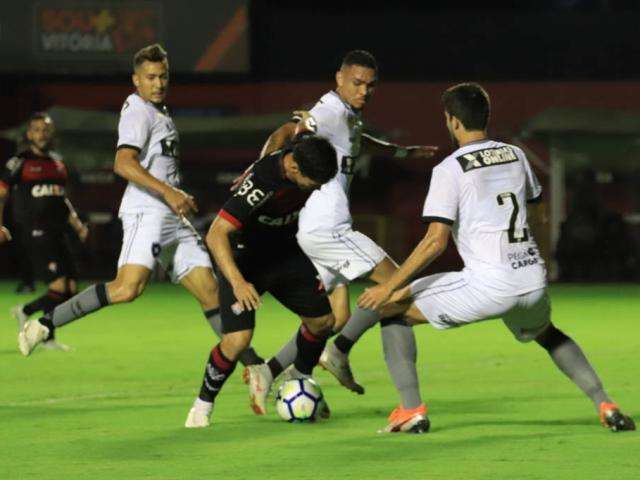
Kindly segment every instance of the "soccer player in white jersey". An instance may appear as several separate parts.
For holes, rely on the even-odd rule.
[[[378,313],[357,309],[350,319],[348,284],[356,278],[367,278],[377,283],[387,280],[398,266],[373,240],[361,233],[353,230],[348,195],[356,160],[364,149],[367,153],[399,158],[431,158],[437,147],[420,146],[402,147],[379,140],[363,133],[362,111],[371,97],[377,84],[378,70],[375,58],[368,52],[356,50],[346,54],[336,75],[337,88],[324,95],[309,112],[303,112],[300,123],[287,123],[271,135],[262,151],[264,155],[280,148],[302,130],[309,129],[330,140],[338,155],[338,175],[311,195],[299,217],[298,243],[317,269],[329,297],[336,320],[334,331],[340,331],[349,319],[349,325],[336,340],[335,344],[329,345],[323,354],[321,364],[335,375],[344,386],[360,394],[365,390],[353,379],[346,355],[357,338],[380,320]],[[425,408],[420,397],[415,365],[416,357],[414,333],[402,316],[383,321],[382,335],[386,361],[401,396],[406,411],[421,411]],[[293,337],[284,348],[264,365],[252,365],[246,371],[245,378],[249,383],[252,399],[263,405],[271,382],[295,359],[296,341]]]
[[[430,222],[425,237],[388,281],[366,290],[357,302],[361,307],[381,310],[384,316],[402,313],[417,323],[429,323],[437,329],[453,328],[488,319],[501,318],[518,341],[525,342],[534,340],[547,351],[554,362],[593,402],[604,426],[614,431],[636,429],[633,420],[624,414],[605,392],[600,380],[577,344],[552,324],[550,317],[551,310],[546,288],[546,271],[527,221],[527,203],[541,199],[541,188],[522,150],[515,146],[491,140],[487,135],[490,106],[488,94],[479,84],[465,83],[448,88],[443,96],[446,124],[455,145],[459,148],[434,168],[423,212],[424,221]],[[463,271],[437,274],[424,277],[407,284],[412,277],[428,265],[445,250],[451,234],[464,262]],[[391,420],[386,431],[397,431],[399,426]]]
[[[24,355],[29,355],[36,346],[51,336],[54,330],[107,305],[134,301],[143,292],[156,261],[166,268],[172,264],[171,276],[174,282],[179,282],[196,298],[212,325],[219,324],[218,286],[213,273],[209,255],[187,218],[197,207],[193,197],[180,190],[179,153],[179,136],[164,101],[167,93],[169,78],[169,67],[166,51],[156,43],[142,49],[134,55],[132,80],[137,92],[128,96],[122,108],[118,130],[119,136],[114,171],[129,182],[122,199],[119,212],[123,227],[123,241],[116,278],[111,282],[94,285],[56,307],[51,313],[38,320],[27,322],[19,335],[19,348]]]

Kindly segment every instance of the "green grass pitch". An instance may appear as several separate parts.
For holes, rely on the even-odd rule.
[[[433,431],[423,436],[377,434],[397,400],[383,360],[378,326],[366,335],[352,352],[353,371],[368,391],[359,397],[340,387],[325,371],[316,372],[332,410],[331,420],[316,424],[288,424],[279,420],[273,409],[266,417],[255,417],[248,407],[246,387],[240,381],[240,368],[228,382],[215,407],[210,429],[186,430],[182,425],[200,383],[205,359],[215,339],[194,301],[180,287],[154,283],[134,304],[112,307],[60,330],[58,338],[76,348],[70,353],[36,350],[29,359],[18,355],[15,326],[7,313],[11,305],[31,298],[12,294],[14,284],[0,283],[0,461],[0,479],[351,479],[640,479],[640,434],[633,432],[613,434],[601,427],[590,403],[552,364],[544,351],[534,344],[520,346],[498,320],[443,333],[425,325],[417,328],[421,390],[430,410]],[[578,286],[551,287],[555,323],[583,346],[610,394],[630,414],[640,421],[640,355],[640,286]],[[298,325],[293,315],[267,297],[259,315],[254,344],[263,355],[273,354]]]

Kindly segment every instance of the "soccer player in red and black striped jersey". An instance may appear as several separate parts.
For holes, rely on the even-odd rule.
[[[19,206],[19,223],[24,226],[24,238],[15,240],[24,242],[25,250],[30,258],[37,278],[48,283],[48,292],[27,304],[14,307],[12,313],[21,328],[30,315],[40,312],[46,313],[76,293],[76,270],[65,233],[70,225],[83,242],[88,234],[87,226],[81,222],[66,196],[67,170],[61,156],[51,150],[55,129],[51,118],[45,113],[35,113],[29,118],[26,134],[28,148],[8,160],[0,176],[0,245],[10,240],[12,235],[3,224],[2,207],[11,192]],[[42,345],[65,350],[69,348],[51,338]]]
[[[297,335],[298,352],[294,365],[293,377],[311,376],[335,321],[325,292],[320,286],[315,268],[299,247],[296,240],[298,215],[312,192],[335,176],[337,172],[336,151],[328,140],[315,136],[306,136],[295,140],[291,146],[266,156],[255,163],[250,173],[232,197],[228,199],[214,221],[207,236],[207,244],[215,258],[218,268],[220,308],[222,317],[223,335],[221,342],[214,347],[208,358],[200,393],[189,413],[185,426],[191,428],[208,426],[213,403],[226,380],[234,370],[238,357],[250,344],[255,323],[255,311],[260,305],[260,295],[268,291],[282,304],[300,317],[302,324]],[[269,386],[267,382],[260,385],[261,391],[251,393],[252,406],[257,413],[265,414],[264,399]]]

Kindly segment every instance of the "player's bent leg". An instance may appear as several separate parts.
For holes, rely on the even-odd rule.
[[[198,266],[193,268],[184,276],[180,279],[180,283],[192,294],[201,305],[205,317],[218,337],[222,338],[223,334],[222,329],[222,322],[219,305],[219,292],[218,283],[211,268]],[[264,363],[264,359],[257,354],[253,348],[249,346],[246,350],[241,353],[238,359],[244,366]],[[243,371],[243,380],[247,376]]]
[[[224,335],[222,341],[213,348],[208,356],[204,372],[203,380],[199,394],[189,412],[184,427],[191,428],[198,428],[207,427],[210,423],[210,417],[215,400],[227,379],[231,376],[235,368],[237,356],[250,343],[253,330],[242,330]]]
[[[151,270],[141,265],[126,264],[120,268],[115,280],[107,284],[99,284],[93,285],[54,308],[50,313],[39,319],[27,322],[18,337],[19,348],[22,354],[27,356],[41,343],[49,338],[56,329],[110,304],[131,301],[142,293],[150,275]]]
[[[619,408],[609,397],[605,391],[601,381],[578,345],[569,337],[550,323],[534,340],[545,349],[558,368],[591,399],[599,415],[601,424],[615,432],[622,431],[635,430],[636,426],[632,418],[622,413]]]

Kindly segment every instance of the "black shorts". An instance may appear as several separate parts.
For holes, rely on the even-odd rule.
[[[260,295],[267,291],[288,309],[299,316],[315,318],[331,313],[331,308],[326,294],[318,278],[318,274],[311,262],[297,245],[282,253],[276,253],[263,250],[256,252],[235,250],[235,260],[246,281],[252,283]],[[230,309],[236,302],[232,287],[222,273],[218,271],[220,305],[222,322],[222,328],[224,333],[253,329],[255,325],[255,311],[244,311],[237,315]]]
[[[39,280],[49,283],[61,277],[76,279],[77,273],[68,240],[64,231],[52,231],[37,229],[29,230],[28,241],[26,248],[31,260],[35,277]]]

